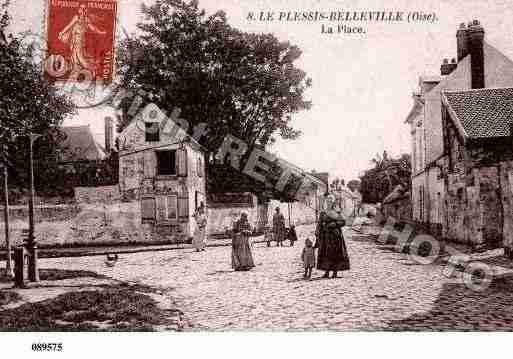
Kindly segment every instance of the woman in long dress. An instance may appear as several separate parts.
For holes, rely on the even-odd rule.
[[[207,219],[203,203],[201,203],[196,212],[194,217],[196,224],[196,229],[195,229],[192,243],[197,252],[205,250],[206,242],[206,235]]]
[[[251,227],[248,221],[247,213],[242,213],[240,218],[234,225],[232,243],[232,268],[236,271],[245,271],[249,270],[255,266],[252,254],[250,241],[249,240],[249,236],[251,233]]]
[[[275,213],[273,216],[273,236],[277,243],[277,246],[282,246],[285,239],[285,220],[284,216],[280,212],[280,208],[276,206]]]
[[[321,212],[316,231],[317,240],[315,246],[318,250],[317,269],[325,271],[324,278],[329,278],[329,271],[333,272],[332,278],[337,278],[338,272],[349,270],[350,266],[349,258],[342,231],[345,221],[340,217],[330,216],[325,212]]]

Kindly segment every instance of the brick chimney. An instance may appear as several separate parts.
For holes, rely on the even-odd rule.
[[[461,23],[458,30],[457,31],[456,35],[457,41],[457,59],[458,63],[469,54],[468,32],[465,23]]]
[[[444,59],[442,64],[440,68],[441,74],[442,76],[451,74],[457,67],[457,64],[456,59],[453,58],[449,64],[449,59]]]
[[[471,79],[472,89],[477,89],[485,87],[485,76],[483,43],[485,34],[484,28],[480,24],[478,20],[474,20],[468,28],[469,48],[469,52],[471,56]]]
[[[110,154],[113,149],[114,135],[114,130],[113,125],[114,123],[112,117],[106,115],[105,120],[105,150],[108,156]]]

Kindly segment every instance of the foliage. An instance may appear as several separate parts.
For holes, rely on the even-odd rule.
[[[364,172],[364,174],[361,178],[361,192],[363,197],[363,201],[369,203],[375,203],[382,202],[385,197],[394,190],[397,185],[401,185],[408,191],[411,187],[411,160],[409,154],[404,154],[397,158],[391,158],[385,150],[382,155],[377,154],[372,160],[374,167]]]
[[[189,122],[191,131],[199,123],[207,123],[209,134],[199,141],[211,152],[216,152],[227,133],[239,138],[249,145],[250,149],[255,145],[265,146],[274,142],[278,136],[287,139],[296,139],[301,134],[291,126],[292,114],[310,108],[310,103],[303,98],[305,91],[311,84],[304,71],[297,68],[293,63],[302,55],[299,48],[287,42],[281,42],[271,34],[253,34],[240,31],[229,25],[225,15],[221,10],[209,16],[198,7],[197,1],[186,3],[169,0],[161,0],[150,6],[143,6],[142,10],[147,19],[138,25],[141,35],[123,43],[121,56],[124,56],[126,87],[135,92],[142,90],[153,95],[145,100],[154,103],[169,114],[175,107],[181,109],[181,117]],[[127,114],[131,101],[125,101],[122,105],[121,129],[125,127],[131,119]],[[214,191],[221,187],[226,178],[211,175],[209,179],[210,189]]]
[[[56,89],[41,76],[41,71],[30,59],[31,49],[23,45],[19,36],[11,34],[5,36],[10,20],[7,10],[9,2],[5,1],[0,7],[0,33],[5,34],[0,42],[0,72],[2,76],[2,84],[0,91],[0,162],[7,163],[11,177],[10,183],[20,187],[27,186],[28,182],[29,133],[36,133],[44,136],[38,140],[34,149],[34,158],[36,163],[40,163],[36,176],[36,181],[43,185],[54,186],[57,180],[62,180],[62,173],[56,170],[57,163],[56,146],[61,138],[58,129],[65,117],[73,112],[73,105],[66,97],[57,93]]]

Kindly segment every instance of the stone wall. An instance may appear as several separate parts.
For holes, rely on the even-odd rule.
[[[56,222],[69,220],[75,217],[80,211],[80,206],[73,204],[68,204],[66,205],[36,205],[34,209],[35,215],[34,219],[36,223],[43,222]],[[10,206],[9,210],[10,220],[13,221],[25,221],[28,229],[28,222],[29,212],[28,205],[18,205],[14,206]],[[0,223],[4,222],[4,208],[2,204],[0,211]]]
[[[121,195],[120,194],[119,185],[112,186],[92,187],[74,187],[75,197],[76,203],[84,203],[88,204],[97,203],[112,203],[119,200]]]

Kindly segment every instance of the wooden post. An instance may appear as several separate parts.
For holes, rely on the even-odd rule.
[[[289,227],[290,229],[291,221],[291,204],[289,201],[288,206],[288,217]]]
[[[35,193],[34,178],[33,143],[42,135],[34,134],[30,134],[29,138],[30,144],[29,160],[30,172],[29,178],[30,182],[29,212],[29,233],[27,247],[29,254],[29,266],[28,270],[29,280],[32,282],[39,282],[39,276],[37,262],[37,247],[35,239],[35,230],[34,211]]]
[[[8,170],[6,165],[4,163],[3,168],[4,186],[4,224],[5,228],[6,250],[6,275],[12,278],[14,275],[12,267],[11,247],[10,236],[9,211],[8,185]]]

